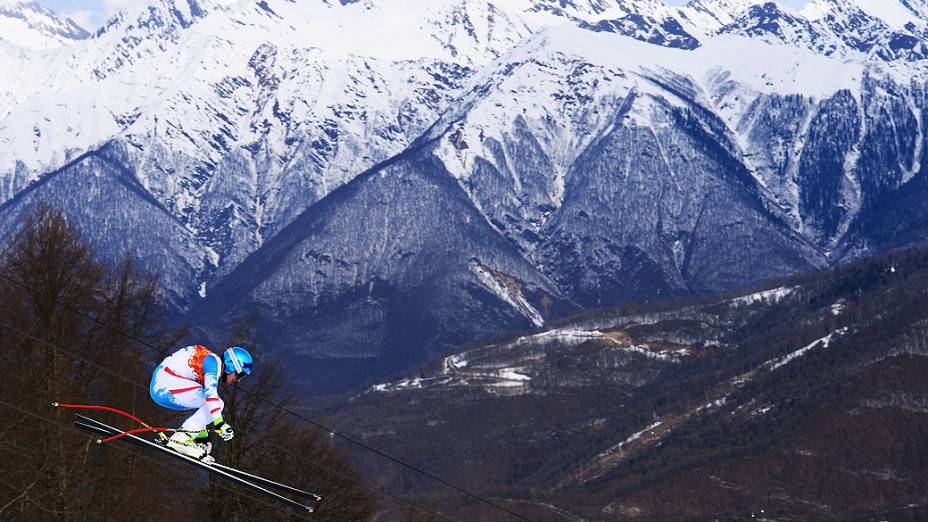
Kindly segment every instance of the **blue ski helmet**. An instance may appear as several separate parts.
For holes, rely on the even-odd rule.
[[[226,373],[230,374],[234,373],[238,374],[240,378],[251,374],[253,365],[253,360],[248,351],[241,347],[235,346],[228,349],[224,352],[223,359]]]

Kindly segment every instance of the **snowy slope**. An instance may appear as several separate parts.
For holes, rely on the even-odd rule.
[[[0,124],[0,189],[0,201],[8,199],[42,174],[116,137],[130,144],[139,179],[152,194],[233,265],[307,207],[366,168],[397,153],[427,128],[457,89],[463,77],[501,55],[541,27],[566,23],[591,24],[603,17],[631,13],[628,5],[572,3],[563,7],[526,0],[479,1],[445,0],[423,4],[406,0],[365,1],[342,4],[324,3],[160,0],[143,9],[117,15],[75,51],[30,58],[21,75],[0,82],[6,94]],[[673,12],[661,3],[651,0],[633,6],[656,16]],[[7,62],[27,62],[12,51],[3,56]],[[244,171],[252,173],[244,178],[225,174]]]
[[[130,129],[132,133],[163,132],[154,122],[190,135],[168,140],[169,149],[211,155],[212,148],[194,135],[214,130],[218,117],[229,119],[234,130],[251,128],[262,123],[252,100],[240,100],[249,107],[233,106],[219,97],[240,89],[242,78],[254,77],[250,61],[269,51],[290,63],[280,63],[287,77],[272,80],[264,90],[296,91],[310,81],[320,84],[335,74],[342,77],[328,87],[313,89],[325,97],[304,104],[303,114],[342,100],[345,81],[364,83],[359,94],[393,113],[406,97],[421,85],[413,81],[406,93],[386,92],[358,71],[373,71],[376,76],[392,75],[407,85],[405,67],[420,68],[429,61],[465,68],[485,63],[531,33],[530,29],[555,18],[551,13],[525,12],[531,1],[506,0],[507,13],[489,2],[431,1],[426,9],[412,9],[410,2],[358,2],[349,4],[270,2],[266,10],[252,2],[204,3],[164,0],[136,13],[125,13],[114,18],[77,52],[60,53],[0,83],[17,103],[16,113],[0,122],[0,141],[12,155],[6,154],[0,172],[11,172],[15,160],[37,175],[63,162],[63,150],[88,148]],[[75,114],[73,120],[44,122],[45,113]],[[33,147],[32,136],[38,132],[45,137]],[[362,64],[366,60],[376,60],[377,64]],[[345,103],[352,104],[350,91]]]
[[[521,115],[530,126],[546,117],[557,123],[531,129],[555,169],[543,175],[546,194],[522,211],[534,234],[563,197],[566,170],[591,139],[611,124],[594,105],[608,104],[634,90],[673,100],[642,71],[668,70],[697,89],[699,107],[717,113],[727,124],[730,142],[751,149],[744,121],[759,95],[782,96],[800,94],[822,100],[845,88],[859,94],[865,53],[850,50],[837,28],[752,1],[696,1],[677,9],[656,0],[629,2],[438,1],[416,10],[409,0],[362,1],[345,4],[274,2],[158,0],[149,7],[115,17],[78,51],[35,55],[10,47],[3,55],[24,73],[0,82],[6,93],[0,130],[1,199],[8,199],[43,173],[115,137],[127,143],[141,184],[220,257],[216,274],[221,276],[305,209],[370,166],[403,150],[443,113],[442,122],[458,118],[473,105],[468,132],[497,137]],[[508,78],[495,89],[520,93],[517,100],[485,101],[487,77],[497,67],[490,63],[520,45],[507,64],[535,59],[524,50],[548,44],[554,38],[553,52],[570,53],[610,71],[602,78],[569,69],[567,60],[555,76],[542,69]],[[801,227],[795,178],[779,182],[758,169],[756,176]],[[542,27],[568,24],[604,32],[621,30],[642,40],[695,50],[689,54],[581,30],[530,40]],[[678,18],[708,35],[715,31],[748,37],[706,36],[687,41],[688,33],[665,32],[661,22]],[[443,151],[461,157],[446,164],[451,172],[472,169],[475,150]],[[824,60],[817,54],[859,57],[859,64]],[[874,23],[881,23],[845,1],[840,8]],[[629,70],[642,80],[609,90]],[[651,125],[647,110],[635,113],[641,123]],[[597,84],[596,92],[585,98],[584,86]],[[779,32],[765,30],[774,15]],[[642,26],[628,27],[617,22],[645,21]],[[573,98],[564,95],[564,84],[572,85]],[[907,71],[893,73],[904,83]],[[467,94],[459,90],[473,77]],[[475,143],[473,135],[459,143]]]

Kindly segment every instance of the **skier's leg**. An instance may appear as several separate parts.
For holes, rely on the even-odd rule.
[[[171,409],[180,410],[196,410],[184,422],[179,430],[174,433],[167,441],[167,446],[182,454],[201,460],[212,460],[209,456],[211,449],[208,433],[205,429],[211,418],[203,388],[195,382],[170,375],[159,367],[152,379],[151,390],[151,396],[158,404]]]
[[[181,427],[181,431],[176,432],[171,438],[169,446],[178,451],[186,455],[205,461],[212,461],[212,457],[209,455],[212,447],[209,441],[209,434],[206,429],[211,419],[208,407],[204,404],[185,420]]]
[[[204,407],[200,408],[185,420],[180,429],[171,436],[167,445],[173,449],[185,455],[202,460],[212,462],[211,451],[211,444],[209,440],[209,434],[206,428],[210,420],[209,411]]]
[[[199,408],[189,417],[185,420],[180,429],[190,432],[198,432],[206,429],[211,421],[210,407],[206,405],[204,400],[204,405]]]
[[[206,399],[206,403],[184,421],[182,429],[188,432],[197,432],[194,436],[198,442],[204,443],[208,441],[209,435],[207,429],[212,421],[213,413],[217,408],[221,411],[223,407],[223,402],[219,398]]]

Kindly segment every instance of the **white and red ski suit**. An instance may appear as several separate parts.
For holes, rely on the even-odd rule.
[[[198,431],[206,429],[209,423],[221,419],[224,404],[218,395],[217,386],[222,375],[223,365],[222,358],[199,344],[182,348],[169,356],[154,370],[150,386],[150,394],[154,401],[164,407],[176,410],[197,410],[183,422],[181,429],[188,431]]]

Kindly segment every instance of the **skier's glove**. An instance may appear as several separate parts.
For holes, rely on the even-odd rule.
[[[231,426],[228,424],[220,417],[214,421],[215,430],[220,437],[225,441],[231,440],[234,436],[234,432]]]

